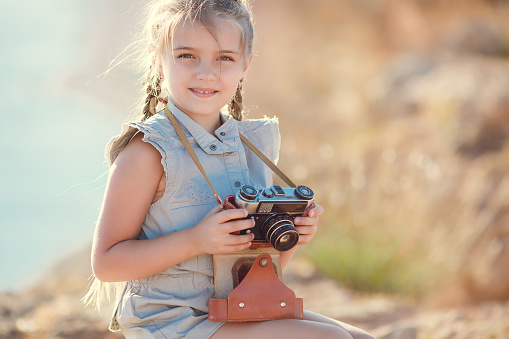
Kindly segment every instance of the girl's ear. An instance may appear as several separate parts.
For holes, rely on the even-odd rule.
[[[244,78],[248,71],[251,65],[253,58],[253,54],[250,54],[248,58],[246,59],[246,63],[245,67],[242,72],[240,77],[241,79]]]

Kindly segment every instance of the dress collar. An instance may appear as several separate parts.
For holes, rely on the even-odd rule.
[[[231,139],[239,136],[238,127],[235,120],[230,115],[220,112],[222,124],[215,132],[217,138],[204,129],[204,128],[179,109],[170,99],[167,105],[168,108],[183,127],[184,133],[194,138],[203,151],[209,154],[221,154],[234,151],[233,148],[224,143],[227,139]]]

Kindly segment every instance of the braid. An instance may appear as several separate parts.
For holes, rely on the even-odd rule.
[[[231,100],[228,105],[228,109],[230,114],[235,119],[241,122],[244,118],[243,111],[243,99],[242,94],[243,92],[242,87],[243,77],[239,82],[236,93],[235,94]]]
[[[146,92],[147,96],[146,96],[142,113],[143,113],[142,121],[145,121],[156,113],[156,107],[158,102],[158,98],[161,92],[161,77],[157,74],[153,70],[151,65],[149,71],[147,74],[147,81],[145,82],[146,88]]]

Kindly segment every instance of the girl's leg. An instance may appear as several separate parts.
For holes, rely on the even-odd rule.
[[[210,339],[258,339],[262,338],[269,339],[352,339],[352,336],[343,328],[337,325],[318,321],[290,319],[283,319],[279,320],[263,321],[259,322],[227,323],[220,327]]]
[[[333,325],[338,326],[345,330],[350,334],[353,339],[376,339],[372,335],[358,328],[353,326],[336,320],[325,316],[308,311],[304,311],[304,320],[312,321],[329,324]]]

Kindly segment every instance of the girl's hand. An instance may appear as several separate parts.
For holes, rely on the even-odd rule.
[[[314,208],[309,211],[308,216],[304,217],[298,217],[294,219],[294,223],[297,230],[299,234],[299,240],[298,244],[300,245],[309,243],[313,238],[317,230],[317,226],[319,218],[324,212],[324,208],[317,204]]]
[[[195,226],[192,229],[192,241],[198,253],[219,254],[230,253],[246,249],[251,246],[251,242],[254,237],[254,233],[241,235],[231,233],[253,227],[255,223],[253,219],[242,219],[248,216],[247,210],[241,209],[230,209],[221,211],[220,207],[216,206]]]

